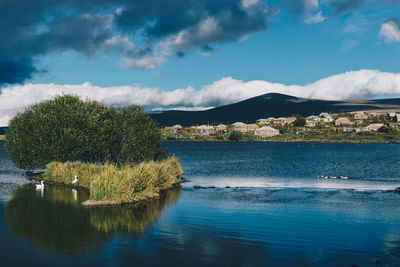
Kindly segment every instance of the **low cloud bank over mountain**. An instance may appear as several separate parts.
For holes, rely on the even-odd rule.
[[[9,120],[19,111],[21,111],[27,106],[61,94],[75,94],[85,98],[95,99],[105,104],[110,105],[140,104],[148,110],[163,109],[174,109],[197,110],[234,103],[252,97],[273,92],[308,98],[316,98],[330,100],[353,99],[367,99],[383,97],[400,97],[400,74],[383,72],[376,70],[359,70],[331,76],[303,86],[297,85],[287,85],[259,80],[250,81],[246,82],[228,77],[216,81],[197,90],[191,87],[169,91],[163,91],[157,88],[148,88],[138,85],[129,86],[99,87],[86,82],[80,85],[38,84],[29,84],[8,86],[2,89],[0,95],[0,126],[7,125]]]

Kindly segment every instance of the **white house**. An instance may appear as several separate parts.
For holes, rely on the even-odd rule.
[[[381,127],[385,125],[381,123],[373,123],[371,124],[370,124],[364,128],[364,131],[369,132],[371,131],[374,132],[378,131],[380,127],[381,129]]]
[[[214,127],[207,125],[200,125],[202,126],[197,126],[195,129],[196,133],[202,136],[207,136],[211,134],[215,134],[215,130]]]
[[[336,118],[335,124],[336,126],[345,125],[351,125],[351,124],[350,120],[346,117],[341,117],[337,119]]]
[[[354,119],[358,120],[359,119],[368,119],[368,115],[362,112],[360,113],[358,113],[354,114]]]
[[[240,122],[236,122],[232,124],[231,127],[233,131],[239,131],[243,133],[247,132],[247,124]]]
[[[279,130],[276,129],[268,126],[263,126],[263,127],[256,129],[254,133],[255,135],[255,136],[264,138],[265,137],[270,137],[274,136],[279,135]]]

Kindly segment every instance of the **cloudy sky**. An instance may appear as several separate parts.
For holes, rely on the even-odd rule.
[[[108,104],[141,104],[147,109],[203,109],[238,101],[268,92],[279,92],[296,96],[329,99],[345,99],[391,97],[400,97],[400,0],[173,0],[93,0],[89,1],[73,0],[0,0],[0,98],[0,125],[6,125],[9,119],[26,106],[61,93],[72,93],[93,98]]]

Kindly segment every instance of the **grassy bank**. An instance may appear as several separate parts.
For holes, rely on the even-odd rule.
[[[90,190],[90,200],[124,203],[129,203],[151,198],[158,197],[161,190],[170,189],[181,182],[182,169],[176,158],[172,157],[158,163],[152,161],[142,163],[134,166],[128,165],[119,166],[111,164],[102,165],[98,164],[86,164],[74,162],[65,162],[67,163],[53,162],[48,164],[45,171],[42,176],[43,180],[62,184],[71,185],[75,175],[78,177],[78,182],[73,186],[80,186]]]
[[[364,133],[346,133],[342,132],[336,133],[325,133],[311,132],[309,133],[296,135],[294,134],[288,133],[273,137],[269,140],[276,142],[305,142],[328,143],[379,143],[396,142],[400,142],[400,136],[397,132],[385,133],[374,132]]]
[[[377,132],[361,133],[355,133],[335,132],[331,133],[326,131],[324,132],[319,132],[315,131],[313,132],[309,132],[297,134],[293,133],[286,133],[278,135],[273,137],[265,138],[258,138],[256,137],[252,140],[247,140],[243,139],[242,141],[247,142],[252,141],[257,142],[261,142],[265,141],[270,142],[304,142],[327,143],[382,143],[393,142],[400,143],[400,134],[396,132],[384,133]],[[163,142],[174,141],[207,142],[226,142],[230,140],[226,137],[222,138],[217,136],[201,136],[194,138],[189,138],[185,137],[181,138],[178,137],[174,138],[164,138]]]

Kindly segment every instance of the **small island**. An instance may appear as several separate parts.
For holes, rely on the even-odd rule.
[[[176,157],[169,157],[167,152],[161,147],[161,133],[157,126],[139,106],[135,105],[123,107],[108,107],[98,102],[89,100],[82,101],[79,97],[71,95],[62,95],[29,107],[23,112],[18,114],[10,121],[5,140],[5,146],[14,165],[28,171],[45,168],[44,172],[36,179],[49,183],[86,189],[90,194],[90,200],[84,204],[91,205],[109,205],[135,202],[158,197],[160,191],[172,188],[182,183],[182,169]]]

